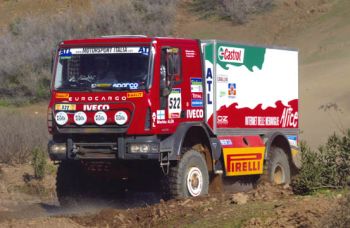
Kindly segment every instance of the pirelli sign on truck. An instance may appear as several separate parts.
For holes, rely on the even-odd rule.
[[[289,49],[246,45],[227,41],[148,37],[144,36],[109,36],[100,38],[64,41],[59,44],[53,67],[52,95],[48,110],[48,125],[52,138],[49,143],[49,156],[59,164],[57,176],[57,194],[61,204],[65,205],[102,188],[128,190],[160,187],[167,197],[192,197],[208,194],[210,182],[214,179],[253,180],[264,173],[271,182],[278,184],[289,183],[292,175],[299,167],[298,128],[298,51]],[[108,181],[109,186],[101,185],[103,181]]]

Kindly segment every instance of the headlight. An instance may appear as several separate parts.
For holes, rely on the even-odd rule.
[[[121,125],[122,125],[126,124],[128,120],[128,116],[126,112],[122,111],[118,111],[118,113],[117,111],[114,117],[116,124]]]
[[[158,144],[154,143],[131,143],[133,144],[129,144],[129,152],[132,153],[159,153]]]
[[[66,144],[53,144],[52,146],[51,144],[50,151],[51,153],[55,154],[66,153]]]

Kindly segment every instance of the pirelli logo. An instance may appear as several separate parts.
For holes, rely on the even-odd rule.
[[[224,159],[226,170],[226,175],[229,176],[250,175],[257,174],[263,174],[263,164],[265,147],[251,147],[249,148],[224,148]]]

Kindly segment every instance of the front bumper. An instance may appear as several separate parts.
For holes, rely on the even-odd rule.
[[[106,160],[104,159],[137,160],[144,160],[148,159],[155,160],[159,160],[159,148],[160,140],[154,136],[133,136],[131,137],[117,137],[115,141],[105,142],[98,141],[98,142],[85,141],[68,138],[64,141],[58,142],[51,140],[48,145],[48,152],[51,159],[55,161],[65,160],[69,159],[74,160],[97,159]],[[136,150],[140,147],[140,151]]]

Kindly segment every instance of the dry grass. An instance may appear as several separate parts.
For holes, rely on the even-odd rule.
[[[269,9],[273,6],[273,0],[194,0],[191,4],[193,10],[198,12],[205,17],[216,16],[220,18],[227,19],[231,21],[236,24],[242,24],[247,22],[250,15],[255,13],[259,13],[265,11]]]
[[[22,163],[29,162],[33,151],[36,150],[46,151],[47,144],[48,140],[48,133],[47,129],[46,120],[40,115],[31,114],[27,113],[23,113],[20,109],[8,109],[2,108],[0,111],[0,162],[9,164]]]
[[[0,98],[17,97],[28,98],[36,100],[48,97],[48,91],[50,79],[50,63],[51,53],[57,45],[59,41],[67,39],[89,37],[113,34],[143,34],[164,36],[170,34],[172,27],[172,22],[174,17],[176,0],[165,1],[157,0],[148,0],[144,1],[138,0],[106,0],[100,1],[94,0],[90,0],[85,4],[91,4],[91,10],[76,12],[72,9],[50,16],[42,16],[19,18],[9,26],[8,30],[2,33],[0,40],[0,55],[4,57],[0,59]]]

